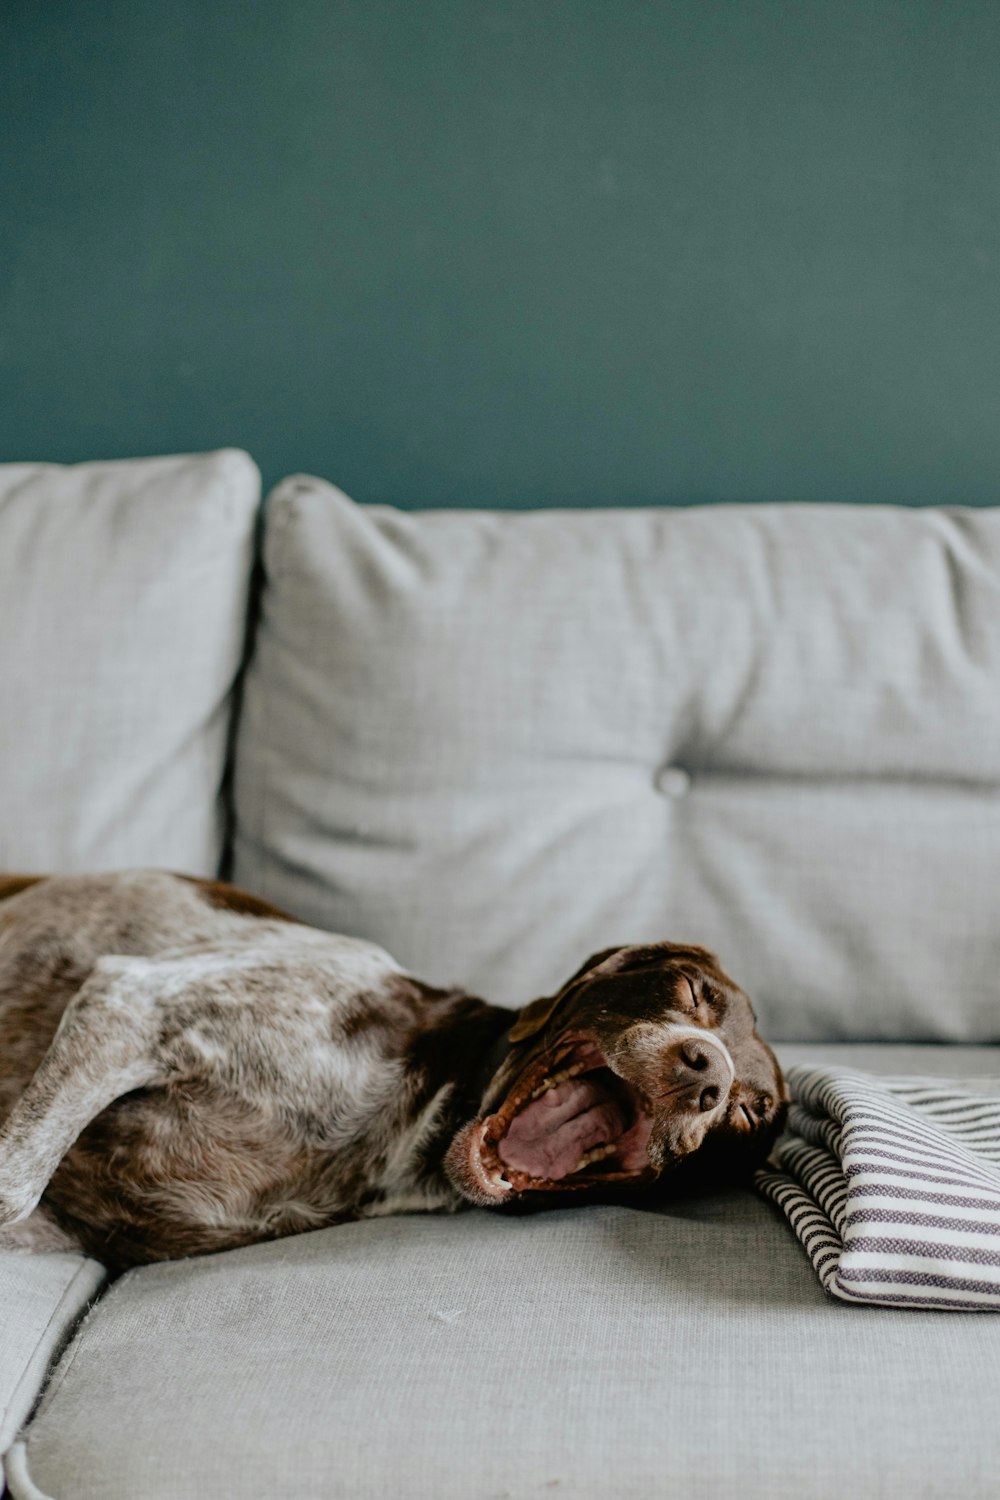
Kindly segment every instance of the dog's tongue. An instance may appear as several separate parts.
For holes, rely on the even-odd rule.
[[[574,1171],[582,1155],[594,1147],[618,1139],[626,1124],[620,1108],[604,1089],[584,1076],[566,1081],[550,1089],[519,1112],[496,1149],[505,1166],[551,1181],[561,1179]]]

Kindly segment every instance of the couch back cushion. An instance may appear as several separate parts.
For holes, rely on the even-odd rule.
[[[233,681],[241,658],[260,475],[247,454],[228,450],[210,455],[76,465],[14,464],[0,466],[0,870],[53,871],[96,870],[147,863],[207,874],[217,871],[223,835],[219,794],[224,765]]]
[[[280,485],[267,507],[263,619],[248,683],[237,763],[237,879],[318,924],[375,939],[426,980],[458,983],[512,1006],[553,990],[593,949],[668,937],[709,944],[755,999],[767,1030],[785,1039],[1000,1039],[1000,511],[931,511],[876,507],[754,506],[608,512],[418,513],[359,507],[322,481],[296,477]]]

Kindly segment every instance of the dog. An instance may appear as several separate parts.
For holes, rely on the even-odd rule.
[[[436,989],[412,978],[375,944],[318,930],[231,886],[162,872],[141,871],[91,876],[0,878],[0,1242],[24,1248],[71,1246],[100,1258],[111,1269],[235,1247],[369,1216],[477,1205],[514,1208],[648,1192],[683,1164],[716,1159],[743,1169],[766,1156],[788,1098],[777,1059],[757,1033],[752,1004],[706,949],[663,942],[610,948],[593,955],[556,993],[512,1013],[457,990]]]

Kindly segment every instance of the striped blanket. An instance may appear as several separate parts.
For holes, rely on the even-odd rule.
[[[784,1211],[828,1292],[844,1300],[912,1308],[1000,1310],[1000,1084],[989,1079],[966,1082],[926,1078],[879,1078],[845,1069],[795,1066],[787,1074],[793,1099],[786,1131],[775,1148],[769,1168],[757,1173],[757,1188]]]

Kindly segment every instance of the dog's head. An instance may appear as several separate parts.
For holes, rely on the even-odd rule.
[[[724,973],[715,957],[703,948],[659,943],[604,950],[591,958],[555,995],[525,1006],[509,1033],[510,1051],[488,1085],[480,1113],[454,1136],[444,1164],[451,1181],[468,1200],[489,1206],[538,1194],[644,1188],[697,1153],[734,1172],[763,1160],[781,1124],[788,1096],[776,1057],[757,1033],[753,1008],[746,994]]]

